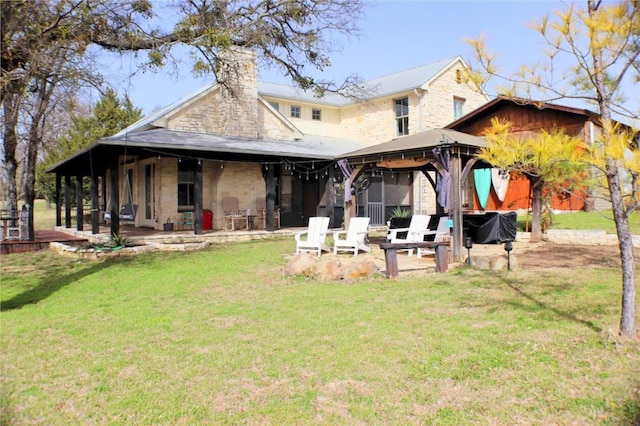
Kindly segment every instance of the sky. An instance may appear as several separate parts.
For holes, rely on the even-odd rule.
[[[411,0],[366,1],[363,16],[358,25],[361,33],[359,37],[341,41],[341,50],[331,56],[332,66],[323,72],[338,81],[354,73],[367,80],[459,55],[468,63],[472,63],[472,48],[463,40],[484,34],[488,48],[499,55],[499,63],[506,73],[514,72],[520,65],[545,59],[542,51],[544,44],[542,36],[528,26],[530,22],[563,7],[563,2],[549,0],[527,1],[508,0],[496,1],[439,1]],[[135,71],[134,59],[125,58],[113,58],[106,71],[110,81],[120,93],[127,93],[135,106],[142,108],[145,115],[172,103],[212,82],[213,78],[196,78],[191,73],[185,56],[185,64],[178,69],[179,78],[165,73],[140,72],[129,79],[130,71]],[[275,69],[263,69],[258,72],[261,81],[289,84],[290,82]]]

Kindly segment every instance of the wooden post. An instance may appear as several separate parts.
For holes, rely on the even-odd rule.
[[[115,165],[110,168],[109,179],[109,192],[111,201],[110,210],[110,229],[111,235],[119,235],[119,207],[120,203],[119,196],[119,185],[118,172],[117,159]]]
[[[65,175],[65,228],[71,228],[71,178],[69,175]]]
[[[99,234],[99,210],[98,187],[98,175],[96,171],[92,169],[91,182],[91,230],[92,234]]]
[[[454,225],[452,231],[452,252],[454,261],[458,261],[461,260],[461,251],[463,235],[463,221],[461,201],[461,161],[459,153],[452,150],[450,158],[450,168],[451,178],[450,182],[451,186],[450,191],[451,191],[450,196],[451,207]]]
[[[329,228],[335,228],[334,207],[335,209],[334,189],[333,185],[334,179],[334,167],[329,167],[328,172],[328,178],[327,182],[325,186],[327,205],[326,206],[328,215],[330,219]]]
[[[56,203],[55,212],[55,224],[58,228],[62,225],[61,218],[61,211],[62,207],[61,198],[61,188],[62,184],[61,180],[62,176],[58,173],[56,173],[55,188],[55,205]]]
[[[83,191],[83,181],[82,176],[76,176],[76,228],[79,232],[83,230],[83,197],[82,199]]]
[[[194,215],[194,234],[199,235],[203,234],[203,185],[202,160],[198,160],[196,166],[195,172],[194,193],[194,206],[195,210]]]
[[[265,202],[266,214],[266,220],[265,227],[266,231],[273,232],[275,229],[275,207],[276,189],[275,180],[274,165],[270,165],[272,166],[268,166],[266,180],[266,198]]]

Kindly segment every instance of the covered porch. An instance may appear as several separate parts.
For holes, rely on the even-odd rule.
[[[184,213],[190,213],[189,229],[196,235],[227,227],[222,225],[226,211],[222,205],[225,198],[238,198],[238,214],[248,216],[245,228],[251,228],[259,220],[262,229],[268,232],[277,231],[279,219],[281,227],[304,226],[308,217],[322,215],[343,217],[342,206],[336,206],[326,194],[334,190],[334,176],[342,177],[333,160],[335,155],[363,145],[325,137],[305,136],[298,140],[261,140],[161,129],[152,129],[103,139],[47,170],[56,174],[56,226],[83,232],[87,224],[91,234],[120,234],[123,220],[138,227],[162,230],[165,223],[173,222],[177,229]],[[87,186],[87,179],[90,184],[90,208],[83,208],[83,183]],[[120,207],[131,206],[124,218]],[[105,233],[105,217],[110,217],[109,226]],[[262,217],[254,217],[259,209]],[[207,219],[214,221],[207,227]]]
[[[448,129],[433,129],[428,131],[395,139],[391,141],[372,146],[343,155],[339,159],[342,165],[349,164],[346,173],[350,182],[356,182],[360,176],[373,170],[412,171],[420,171],[426,176],[437,195],[437,215],[448,214],[452,220],[452,254],[454,262],[462,259],[463,239],[463,211],[462,188],[472,169],[491,166],[478,160],[476,154],[487,144],[483,138]],[[356,200],[353,198],[345,203],[345,218],[356,216]],[[432,179],[430,172],[435,172],[436,179]]]

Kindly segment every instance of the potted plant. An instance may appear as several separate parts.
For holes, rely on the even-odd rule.
[[[392,212],[390,217],[389,224],[389,228],[391,229],[408,228],[410,224],[412,214],[410,209],[400,207],[396,207]],[[407,234],[402,232],[397,234],[399,238],[405,238]]]
[[[166,231],[173,231],[173,227],[174,225],[171,221],[171,217],[168,217],[166,221],[163,225],[163,230]]]

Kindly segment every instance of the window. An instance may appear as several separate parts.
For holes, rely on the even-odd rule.
[[[403,98],[395,100],[396,130],[396,136],[409,135],[409,108],[408,97]]]
[[[454,120],[455,120],[463,116],[464,112],[464,109],[465,99],[457,97],[454,97]]]
[[[321,120],[321,110],[319,109],[314,109],[316,108],[312,109],[312,120],[322,121]]]
[[[196,160],[180,159],[178,165],[178,210],[193,210],[195,206],[194,198],[195,176],[196,164],[197,166]]]
[[[292,105],[290,108],[290,116],[294,118],[300,118],[301,116],[301,107],[299,106]]]
[[[269,102],[269,103],[273,109],[276,109],[274,110],[279,111],[279,103],[277,102]]]

